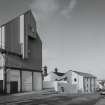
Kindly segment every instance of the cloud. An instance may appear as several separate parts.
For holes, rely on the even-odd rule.
[[[77,0],[33,0],[32,4],[30,6],[34,12],[36,16],[36,17],[40,22],[40,20],[43,21],[47,20],[47,22],[49,18],[51,18],[55,17],[55,15],[61,16],[61,15],[66,17],[70,17],[71,15],[71,13],[75,7],[77,3]]]
[[[35,10],[36,16],[37,14],[38,19],[45,19],[49,17],[56,11],[57,11],[58,7],[58,6],[55,2],[55,0],[34,0],[32,4],[29,6],[31,7],[34,12]]]
[[[70,0],[69,3],[69,5],[61,11],[61,14],[65,16],[66,17],[71,17],[71,13],[75,7],[77,3],[77,0]]]

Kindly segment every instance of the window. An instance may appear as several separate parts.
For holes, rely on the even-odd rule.
[[[77,80],[75,77],[74,79],[75,83]]]
[[[5,49],[5,26],[1,26],[3,27],[0,27],[0,48]]]
[[[25,54],[24,47],[24,15],[21,15],[20,18],[20,43],[21,49],[21,53],[24,59],[24,52]]]
[[[30,26],[30,30],[33,34],[35,31],[35,30],[33,26]]]
[[[28,26],[29,28],[29,32],[31,33],[28,34],[30,38],[31,37],[33,39],[37,38],[36,37],[36,32],[35,27],[29,24]]]
[[[65,76],[64,81],[67,81],[67,77],[66,78]]]
[[[61,87],[61,91],[64,92],[64,87]]]

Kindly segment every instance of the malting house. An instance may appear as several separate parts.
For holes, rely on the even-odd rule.
[[[0,93],[15,93],[19,92],[32,91],[41,90],[42,88],[42,69],[42,43],[37,31],[35,19],[31,10],[28,10],[28,11],[13,19],[0,27]]]

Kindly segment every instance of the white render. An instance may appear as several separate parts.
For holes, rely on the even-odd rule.
[[[94,93],[96,88],[96,78],[92,75],[87,73],[83,73],[79,72],[79,73],[75,71],[70,70],[66,72],[63,76],[59,76],[54,73],[55,72],[50,72],[44,79],[44,86],[46,83],[46,86],[44,87],[51,88],[55,88],[55,90],[59,91],[61,89],[59,88],[57,90],[56,86],[57,88],[57,84],[55,87],[53,83],[55,80],[55,82],[58,81],[58,82],[60,81],[63,83],[57,83],[61,85],[58,87],[62,87],[63,87],[66,93],[68,89],[72,90],[67,92],[74,93]],[[64,83],[63,81],[67,82],[68,83]],[[85,76],[86,74],[86,78]],[[51,86],[48,86],[49,85]]]
[[[55,81],[56,79],[59,80],[60,78],[60,76],[58,76],[52,72],[51,72],[46,76],[44,77],[44,81]]]

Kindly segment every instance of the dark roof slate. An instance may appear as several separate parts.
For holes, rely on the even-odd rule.
[[[52,72],[58,76],[62,76],[66,73],[57,72]]]

